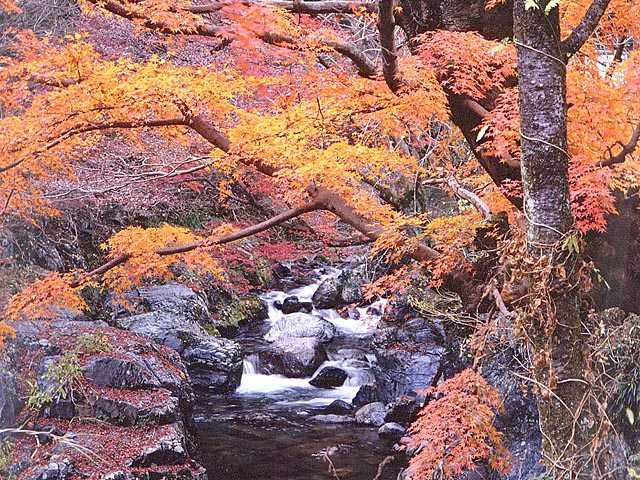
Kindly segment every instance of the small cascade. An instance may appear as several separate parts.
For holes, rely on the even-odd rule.
[[[336,399],[351,401],[361,385],[374,382],[374,376],[371,370],[372,354],[362,351],[357,358],[339,353],[350,350],[351,343],[357,344],[359,340],[370,337],[373,333],[385,307],[386,301],[380,300],[366,307],[359,307],[353,310],[353,318],[345,318],[333,309],[314,309],[308,315],[320,316],[336,326],[338,337],[327,346],[328,361],[324,362],[310,378],[288,378],[282,375],[261,371],[259,355],[254,353],[247,356],[244,360],[243,374],[240,386],[236,391],[237,395],[254,397],[260,395],[272,396],[278,400],[278,404],[298,405],[302,404],[319,405],[329,404]],[[340,269],[328,269],[318,277],[314,283],[288,291],[270,291],[261,296],[268,308],[268,317],[265,321],[269,326],[285,315],[281,310],[275,307],[276,302],[283,302],[288,296],[295,296],[302,302],[311,302],[312,297],[321,282],[328,278],[336,277],[342,273]],[[308,383],[320,370],[329,366],[341,368],[349,375],[342,388],[324,389],[314,387]]]
[[[243,363],[243,375],[252,375],[258,373],[259,355],[253,354],[244,358]]]

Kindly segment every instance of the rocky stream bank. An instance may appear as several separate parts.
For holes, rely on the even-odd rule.
[[[79,313],[63,312],[51,319],[16,323],[17,337],[4,356],[0,374],[0,425],[4,428],[22,427],[23,432],[11,436],[0,470],[10,478],[35,480],[108,479],[211,479],[256,480],[278,478],[294,480],[335,478],[361,480],[397,479],[411,453],[404,447],[402,438],[423,404],[429,401],[423,390],[466,366],[458,340],[447,337],[445,319],[420,314],[406,301],[364,303],[361,288],[365,276],[360,265],[341,265],[339,269],[312,263],[280,267],[277,284],[243,306],[243,316],[235,326],[222,325],[212,311],[211,297],[177,283],[140,288],[123,305],[105,301],[102,320],[91,320]],[[523,389],[513,374],[512,356],[505,354],[486,360],[482,373],[504,396],[505,410],[498,420],[514,459],[513,478],[532,478],[541,471],[538,463],[540,442],[534,398]],[[489,473],[479,468],[468,478],[489,478]]]

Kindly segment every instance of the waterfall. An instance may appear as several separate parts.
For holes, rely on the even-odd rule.
[[[243,375],[252,375],[258,373],[259,365],[259,359],[258,355],[253,354],[248,356],[244,358],[243,363]]]

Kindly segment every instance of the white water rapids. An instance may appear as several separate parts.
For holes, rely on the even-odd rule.
[[[329,358],[317,369],[316,373],[328,366],[339,367],[347,373],[348,377],[343,386],[329,389],[316,388],[308,383],[313,378],[289,378],[282,375],[261,373],[260,364],[258,355],[250,355],[244,359],[244,367],[241,383],[236,391],[236,395],[252,397],[273,396],[280,398],[276,403],[289,406],[299,405],[314,406],[327,405],[337,399],[350,402],[357,392],[360,386],[375,381],[370,368],[373,355],[365,355],[360,359],[347,358],[338,351],[333,353],[330,348],[327,352]],[[373,334],[385,305],[385,300],[380,300],[368,307],[357,308],[353,318],[344,318],[334,309],[315,309],[309,314],[321,317],[336,326],[336,336],[343,339],[368,337]],[[281,302],[287,297],[296,296],[300,302],[309,302],[321,282],[329,277],[337,277],[342,271],[335,269],[331,269],[312,284],[288,291],[271,291],[260,296],[268,306],[268,317],[265,321],[269,326],[284,316],[283,312],[274,306],[277,301]]]

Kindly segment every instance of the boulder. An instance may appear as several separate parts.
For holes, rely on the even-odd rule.
[[[283,316],[275,322],[265,336],[266,341],[273,342],[282,338],[314,338],[321,342],[329,342],[335,335],[336,330],[334,325],[321,317],[298,312],[288,315]]]
[[[179,478],[185,480],[205,480],[205,472],[188,454],[187,448],[194,445],[185,433],[185,422],[191,422],[192,392],[184,364],[177,352],[166,347],[152,344],[147,338],[107,326],[102,322],[83,322],[56,319],[36,322],[26,320],[16,323],[16,370],[29,372],[33,364],[40,365],[37,375],[37,393],[55,393],[51,402],[43,395],[45,405],[31,427],[36,430],[74,439],[97,458],[108,458],[112,470],[104,472],[102,463],[76,461],[83,454],[72,446],[64,443],[24,452],[16,450],[18,457],[10,468],[4,471],[21,478],[26,470],[30,480],[66,480],[72,478],[108,478],[123,480],[149,480],[161,478]],[[69,379],[76,382],[80,377],[87,388],[72,388],[70,398],[56,398],[60,391],[60,380]],[[82,336],[100,336],[103,343],[97,350],[77,340]],[[52,422],[42,417],[69,417],[73,415],[77,418],[71,422]],[[51,444],[51,436],[41,434],[38,439],[41,445]],[[99,423],[87,419],[103,420]]]
[[[14,373],[8,368],[8,358],[6,362],[0,360],[0,428],[4,428],[12,426],[15,424],[16,416],[19,403],[16,387],[17,387]]]
[[[104,357],[97,357],[90,359],[83,369],[85,377],[96,385],[130,389],[139,389],[161,387],[160,382],[146,366],[143,362],[136,359],[123,359],[106,356]]]
[[[384,421],[399,424],[406,426],[410,425],[417,417],[417,415],[424,403],[424,396],[420,400],[414,396],[403,395],[387,405],[387,413]]]
[[[377,402],[378,400],[377,387],[373,384],[365,384],[360,387],[352,401],[352,405],[356,408],[361,407],[370,403]]]
[[[354,407],[350,404],[342,400],[335,400],[322,410],[322,414],[347,415],[353,413]]]
[[[341,293],[340,284],[337,278],[331,277],[322,281],[312,296],[312,302],[315,307],[319,309],[328,309],[337,307],[340,303],[340,295]]]
[[[309,417],[309,420],[314,422],[323,423],[337,424],[344,423],[352,423],[355,421],[353,417],[345,415],[327,414],[320,414],[322,415],[317,415]]]
[[[151,339],[155,342],[166,346],[175,350],[180,353],[189,346],[208,336],[199,324],[194,321],[191,322],[184,318],[165,312],[154,311],[146,313],[127,317],[123,317],[116,319],[116,326],[122,329],[127,330]]]
[[[387,403],[402,395],[413,394],[432,385],[437,378],[440,372],[441,363],[446,351],[441,331],[435,323],[430,320],[415,318],[401,325],[384,326],[377,331],[374,341],[374,350],[377,360],[373,367],[379,398],[383,402]]]
[[[141,301],[143,307],[148,311],[156,311],[181,317],[189,322],[195,321],[196,322],[206,321],[209,317],[209,313],[206,301],[201,295],[184,285],[174,282],[162,285],[156,285],[141,287],[136,290],[136,295]]]
[[[393,422],[389,422],[384,424],[379,428],[378,433],[380,437],[386,439],[396,441],[398,440],[405,434],[406,430],[403,426],[397,423]]]
[[[385,422],[386,409],[384,404],[380,402],[376,402],[365,405],[355,412],[355,419],[358,424],[374,426],[378,427],[382,426]]]
[[[338,277],[330,277],[321,282],[315,292],[312,298],[313,305],[320,309],[324,309],[335,308],[340,305],[358,303],[363,300],[362,287],[366,282],[364,267],[357,267],[357,268],[343,271]]]
[[[183,351],[182,357],[188,370],[192,385],[196,388],[214,393],[226,393],[234,390],[239,386],[243,369],[243,360],[241,348],[238,344],[230,340],[215,337],[211,337],[192,346]]]
[[[313,309],[313,305],[309,302],[301,302],[297,296],[291,296],[285,298],[280,307],[281,311],[285,314],[290,314],[302,311],[306,313],[310,313]]]
[[[339,298],[341,303],[347,304],[358,303],[363,300],[362,286],[366,283],[364,268],[363,267],[359,267],[353,270],[347,270],[341,273],[338,279],[340,290]]]
[[[200,296],[187,287],[174,283],[165,285],[139,289],[138,294],[145,306],[154,311],[126,317],[119,317],[115,320],[118,327],[149,338],[156,342],[177,351],[185,362],[193,387],[216,393],[225,393],[235,390],[239,384],[242,373],[242,359],[240,346],[235,342],[210,335],[204,330],[201,324],[209,321],[210,316],[206,304]]]
[[[57,460],[53,460],[39,470],[36,474],[31,477],[31,480],[65,480],[71,477],[73,473],[73,466],[68,458]]]
[[[324,367],[309,382],[312,386],[320,388],[332,388],[342,386],[349,376],[346,371],[336,367]]]
[[[164,390],[152,390],[148,392],[152,399],[158,398],[162,400],[148,406],[143,402],[132,401],[126,398],[110,397],[98,395],[91,397],[88,401],[92,408],[92,416],[98,419],[117,425],[127,426],[153,424],[162,425],[177,422],[180,417],[179,407],[177,398],[170,395],[168,391]]]
[[[155,440],[153,444],[147,447],[143,452],[131,459],[130,464],[131,467],[149,467],[155,465],[175,465],[182,464],[188,459],[186,448],[186,440],[182,426],[178,422],[167,426],[164,434]]]
[[[284,337],[278,339],[272,344],[270,349],[259,354],[261,363],[267,371],[282,374],[289,377],[300,378],[311,376],[323,362],[327,360],[326,352],[322,344],[318,339],[310,337],[296,338],[288,338]]]
[[[515,480],[519,478],[541,478],[545,471],[541,463],[542,436],[539,429],[537,402],[529,384],[523,382],[513,374],[520,368],[516,359],[517,354],[509,349],[504,349],[498,354],[486,357],[483,361],[482,368],[483,377],[498,390],[503,401],[503,408],[496,418],[495,422],[496,426],[504,435],[503,440],[505,445],[511,452],[512,473],[506,476],[504,480]]]

